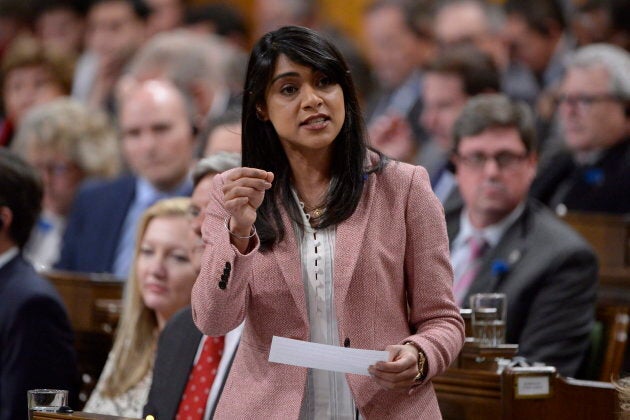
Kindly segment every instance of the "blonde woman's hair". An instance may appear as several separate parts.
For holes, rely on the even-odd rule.
[[[121,167],[120,152],[115,129],[104,112],[90,109],[85,105],[75,100],[68,98],[61,98],[34,108],[27,113],[20,123],[11,149],[26,159],[30,150],[34,149],[52,150],[68,158],[84,172],[86,177],[110,178],[118,175]]]
[[[186,217],[188,208],[190,204],[190,198],[179,197],[159,201],[144,212],[138,226],[134,254],[134,263],[125,286],[124,306],[112,350],[113,358],[113,368],[110,375],[104,379],[103,395],[111,398],[126,392],[140,381],[152,367],[159,333],[157,320],[155,312],[144,304],[139,288],[135,264],[140,252],[142,239],[150,222],[154,219],[160,217]]]

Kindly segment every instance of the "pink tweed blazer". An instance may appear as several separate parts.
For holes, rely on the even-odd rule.
[[[442,207],[432,192],[425,169],[391,161],[381,173],[369,175],[363,195],[354,214],[336,227],[336,240],[334,262],[334,300],[338,321],[339,342],[354,348],[383,350],[388,345],[412,340],[423,349],[428,361],[428,375],[425,383],[406,392],[384,390],[369,376],[347,374],[346,378],[360,413],[365,419],[437,419],[442,418],[430,378],[444,371],[459,353],[464,339],[463,323],[452,297],[452,274],[445,223]],[[272,251],[263,253],[256,248],[245,256],[232,246],[224,222],[227,213],[223,207],[221,187],[224,179],[220,174],[216,179],[203,227],[203,234],[206,245],[201,272],[194,286],[192,296],[193,317],[200,330],[211,336],[223,335],[246,320],[238,351],[215,414],[215,419],[298,419],[305,389],[307,369],[268,362],[268,356],[273,335],[309,341],[309,327],[298,245],[288,215],[283,213],[286,236]]]

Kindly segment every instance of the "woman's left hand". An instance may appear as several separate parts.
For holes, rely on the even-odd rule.
[[[389,354],[388,362],[378,362],[368,368],[368,371],[380,386],[386,389],[395,390],[407,390],[414,384],[414,379],[418,373],[418,351],[413,345],[392,345],[385,347]]]

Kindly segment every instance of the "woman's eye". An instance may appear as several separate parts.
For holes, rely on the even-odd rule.
[[[297,87],[296,87],[292,85],[286,85],[281,88],[281,93],[287,95],[291,95],[297,92]]]
[[[188,263],[190,260],[188,256],[189,255],[179,254],[173,254],[173,259],[178,262],[181,263]]]
[[[145,256],[149,256],[153,254],[153,249],[145,247],[142,247],[140,250],[140,254]]]
[[[319,80],[318,85],[321,87],[325,87],[330,85],[333,84],[330,78],[328,77],[323,77]]]

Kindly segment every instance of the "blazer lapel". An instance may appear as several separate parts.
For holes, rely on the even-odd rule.
[[[479,271],[469,291],[468,296],[475,293],[496,292],[501,288],[501,283],[509,280],[509,276],[511,271],[521,260],[527,250],[526,237],[523,233],[522,225],[524,222],[522,214],[512,226],[508,229],[495,247],[487,253],[483,260]],[[528,211],[526,207],[525,212]]]
[[[375,177],[371,176],[365,186],[366,191],[362,196],[353,214],[346,220],[338,225],[336,229],[335,254],[333,271],[334,277],[334,296],[336,307],[340,308],[345,300],[358,259],[361,254],[361,250],[367,230],[367,225],[370,218],[371,205],[375,187]],[[388,215],[377,215],[385,217]]]
[[[305,323],[308,325],[308,318],[306,301],[301,266],[302,262],[300,258],[295,258],[296,253],[300,255],[294,229],[293,224],[285,210],[281,208],[282,222],[285,227],[285,239],[274,246],[272,252],[281,271],[300,314]]]
[[[173,336],[172,343],[177,343],[177,345],[168,348],[168,357],[171,367],[168,375],[164,379],[167,383],[165,389],[171,391],[163,395],[166,410],[168,410],[168,414],[167,418],[174,418],[177,412],[181,396],[184,391],[188,381],[189,375],[194,365],[194,360],[197,353],[202,335],[192,321],[192,314],[188,308],[189,317],[185,321],[181,322]]]

